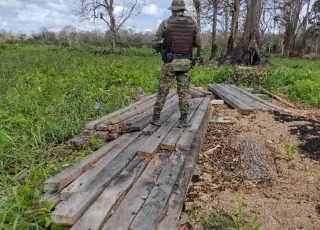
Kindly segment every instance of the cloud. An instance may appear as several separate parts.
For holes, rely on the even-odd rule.
[[[161,17],[163,14],[163,9],[159,8],[156,4],[152,4],[145,6],[142,10],[142,12],[143,14],[152,16],[157,17]]]

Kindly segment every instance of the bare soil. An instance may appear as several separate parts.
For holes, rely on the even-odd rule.
[[[294,109],[290,115],[259,112],[245,116],[240,114],[235,110],[225,105],[215,106],[213,121],[220,117],[230,117],[234,123],[226,124],[210,123],[204,144],[188,194],[186,205],[194,203],[198,206],[196,211],[198,216],[204,216],[222,209],[235,214],[237,213],[237,198],[241,198],[247,216],[256,215],[263,230],[293,230],[297,229],[312,230],[320,229],[320,215],[317,210],[320,198],[320,110],[304,110]],[[263,137],[267,149],[271,156],[276,175],[271,180],[253,181],[245,179],[241,164],[241,153],[239,149],[239,145],[247,135]],[[292,155],[286,150],[285,145],[294,147]]]

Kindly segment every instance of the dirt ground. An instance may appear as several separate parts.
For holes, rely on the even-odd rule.
[[[241,198],[245,212],[247,216],[256,215],[263,230],[294,230],[298,229],[311,230],[320,230],[320,215],[319,211],[320,191],[320,110],[304,110],[294,109],[290,115],[259,112],[248,115],[242,115],[226,105],[219,105],[214,108],[212,121],[209,126],[207,134],[192,181],[186,202],[187,205],[192,203],[197,205],[197,216],[204,216],[219,210],[225,210],[237,214],[237,198]],[[246,136],[256,136],[261,137],[271,155],[272,163],[276,173],[272,180],[250,181],[245,178],[241,164],[241,153],[238,147]],[[227,116],[233,120],[234,124],[221,124],[213,122],[218,118]],[[288,150],[285,145],[290,147],[292,151]]]

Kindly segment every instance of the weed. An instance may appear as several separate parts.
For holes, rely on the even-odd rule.
[[[232,230],[258,230],[260,229],[260,225],[258,222],[257,218],[254,216],[248,219],[245,216],[242,203],[240,198],[238,198],[237,205],[237,215],[234,215],[222,210],[205,217],[201,218],[203,226],[207,229]]]
[[[288,155],[288,156],[292,157],[295,152],[296,148],[295,147],[290,145],[289,143],[285,143],[284,146],[285,149]]]

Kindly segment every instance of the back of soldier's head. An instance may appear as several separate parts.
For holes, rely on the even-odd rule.
[[[184,11],[188,10],[186,8],[186,6],[184,0],[173,0],[171,6],[172,7],[167,8],[172,11],[173,14],[178,14],[178,15],[182,13],[183,15]]]

